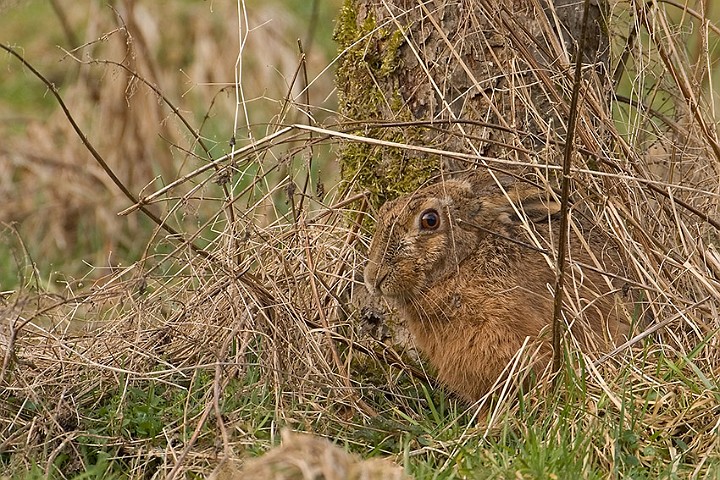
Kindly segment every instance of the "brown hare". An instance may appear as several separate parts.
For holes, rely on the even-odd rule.
[[[436,369],[440,381],[467,401],[475,402],[489,392],[526,341],[538,342],[540,354],[533,368],[541,372],[551,358],[550,329],[553,313],[554,259],[558,232],[555,217],[561,205],[543,190],[513,178],[477,174],[463,179],[449,180],[423,188],[412,194],[387,203],[381,208],[364,275],[364,282],[371,295],[384,297],[406,321],[417,346]],[[612,339],[627,332],[626,318],[616,296],[621,289],[613,287],[614,278],[623,272],[611,246],[590,228],[580,233],[593,254],[588,253],[577,235],[571,235],[565,284],[572,301],[582,309],[581,319],[567,313],[566,318],[583,349],[606,348]]]

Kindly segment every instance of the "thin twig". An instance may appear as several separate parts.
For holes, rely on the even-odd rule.
[[[183,234],[173,228],[147,208],[130,192],[128,188],[117,176],[94,147],[77,123],[67,107],[54,83],[50,81],[36,69],[21,55],[11,48],[1,43],[0,47],[18,60],[39,79],[43,82],[53,95],[76,133],[87,150],[105,172],[118,189],[149,218],[172,237],[179,239],[183,238]],[[189,247],[196,253],[206,258],[212,257],[206,251],[192,243],[188,243]]]
[[[579,112],[579,98],[582,81],[582,74],[583,56],[590,4],[590,0],[585,0],[580,37],[576,49],[575,77],[569,111],[569,115],[563,161],[561,188],[560,230],[559,234],[557,260],[557,272],[554,291],[552,335],[553,357],[553,371],[558,372],[561,368],[563,355],[561,349],[562,327],[562,310],[564,282],[568,240],[569,210],[569,196],[574,138]]]

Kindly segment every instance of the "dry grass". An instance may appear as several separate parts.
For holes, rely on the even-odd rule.
[[[85,34],[90,44],[72,53],[82,61],[73,84],[62,91],[72,113],[111,169],[148,209],[178,233],[171,234],[134,209],[116,223],[115,213],[129,206],[63,121],[33,122],[26,138],[14,138],[2,147],[4,177],[8,220],[20,221],[28,249],[71,248],[85,225],[92,225],[103,245],[89,263],[100,264],[111,250],[139,251],[138,261],[125,266],[114,264],[48,289],[34,268],[22,269],[27,276],[0,299],[0,385],[0,464],[13,476],[29,470],[61,477],[88,470],[100,475],[122,472],[132,478],[187,478],[209,474],[222,458],[256,454],[273,444],[282,425],[334,438],[365,455],[389,454],[419,477],[531,476],[564,471],[595,478],[669,475],[711,477],[720,471],[718,435],[720,412],[720,352],[716,333],[720,327],[720,256],[717,249],[720,158],[711,89],[717,34],[688,15],[678,19],[670,1],[648,5],[617,3],[611,27],[627,38],[628,17],[637,41],[615,46],[617,64],[625,50],[623,81],[632,102],[614,101],[614,118],[599,106],[604,102],[589,88],[579,110],[578,143],[588,150],[574,165],[574,194],[602,229],[612,234],[645,292],[653,319],[629,345],[596,363],[569,349],[559,391],[544,384],[520,399],[506,390],[481,419],[424,382],[421,365],[360,331],[354,298],[368,237],[362,222],[372,210],[351,184],[338,187],[325,176],[335,167],[316,159],[342,136],[330,128],[303,126],[302,67],[288,58],[256,60],[280,65],[284,89],[251,91],[250,82],[269,85],[270,79],[241,77],[244,95],[239,104],[216,95],[219,83],[232,81],[237,48],[221,48],[235,27],[235,12],[211,17],[205,7],[188,7],[196,40],[188,75],[197,84],[184,89],[184,77],[162,63],[154,42],[177,42],[187,33],[177,25],[148,27],[158,17],[118,9],[125,23],[106,13],[91,16]],[[213,103],[209,111],[221,120],[209,128],[226,136],[209,146],[204,123],[216,120],[184,112]],[[279,27],[265,37],[262,29],[251,32],[241,54],[248,56],[283,31]],[[313,115],[323,117],[323,75],[310,88]],[[136,72],[168,97],[179,98],[177,112],[131,72]],[[235,153],[225,158],[224,144],[237,114]],[[540,179],[550,176],[541,151],[532,166]],[[558,71],[556,88],[571,90],[573,79]],[[20,193],[37,188],[43,211]],[[86,54],[123,63],[127,68],[86,59]],[[684,45],[697,38],[700,47],[691,55]],[[261,121],[260,102],[275,108]],[[581,309],[568,291],[567,311]],[[244,112],[257,128],[242,129]],[[447,158],[468,159],[457,152],[441,151]],[[420,153],[425,147],[392,145]],[[184,131],[178,110],[193,128]],[[154,8],[137,1],[136,9]]]
[[[48,6],[23,5],[29,17],[20,17],[21,6],[9,7],[8,30],[14,31],[16,24],[34,22],[34,28],[48,30],[47,37],[29,35],[16,49],[57,86],[80,127],[115,174],[135,194],[160,188],[164,183],[187,173],[199,164],[227,153],[232,136],[240,145],[277,127],[268,124],[296,121],[305,117],[295,109],[279,113],[289,91],[296,96],[302,82],[289,83],[298,68],[300,55],[295,39],[308,37],[308,27],[272,4],[257,5],[248,11],[248,23],[256,27],[244,43],[241,99],[247,106],[238,111],[234,86],[239,44],[237,15],[233,12],[212,12],[206,5],[187,2],[170,9],[145,2],[118,1],[112,9],[100,4],[70,6],[54,1],[62,15],[58,18]],[[0,223],[17,223],[35,261],[46,270],[68,258],[80,257],[100,269],[139,258],[145,245],[136,241],[137,235],[146,236],[150,225],[145,217],[115,215],[129,203],[81,143],[60,108],[49,114],[35,112],[31,107],[53,97],[17,60],[3,51],[2,64],[13,87],[24,94],[5,96],[0,104],[0,125],[6,139],[0,146],[0,200],[3,204]],[[211,183],[189,198],[189,210],[167,221],[185,231],[216,211],[226,192]],[[316,44],[306,62],[310,71],[321,71],[327,64],[326,54]],[[332,77],[328,74],[317,79],[314,92],[326,97],[332,88]],[[87,268],[68,265],[63,275],[81,276]],[[319,97],[316,102],[320,119],[325,102]],[[189,192],[191,187],[173,191],[177,198]],[[16,33],[19,38],[29,30],[20,28]],[[59,18],[64,19],[65,29],[58,27]],[[153,207],[154,214],[170,213]]]
[[[346,452],[326,440],[309,435],[299,435],[286,431],[282,431],[282,445],[259,458],[247,461],[240,469],[229,458],[220,463],[208,480],[234,480],[248,478],[263,480],[311,480],[319,478],[326,480],[357,480],[372,479],[405,480],[409,478],[404,473],[402,468],[384,459],[375,459],[363,460]]]

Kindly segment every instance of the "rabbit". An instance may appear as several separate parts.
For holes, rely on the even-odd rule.
[[[486,174],[475,174],[424,187],[414,193],[386,203],[381,207],[364,272],[364,282],[370,294],[387,300],[407,323],[417,346],[436,370],[439,381],[469,403],[477,401],[489,393],[527,339],[538,346],[539,352],[533,368],[539,375],[552,357],[550,336],[553,314],[554,262],[558,231],[556,224],[561,204],[544,190],[511,177]],[[591,228],[581,234],[594,252],[594,257],[587,253],[575,235],[570,236],[565,282],[566,290],[582,299],[583,319],[571,319],[573,333],[585,350],[605,348],[628,332],[627,315],[618,299],[623,289],[614,287],[612,280],[623,274],[622,263],[610,244]],[[602,268],[592,268],[598,260]]]

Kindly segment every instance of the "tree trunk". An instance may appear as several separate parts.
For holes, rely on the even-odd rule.
[[[410,146],[401,149],[360,142],[346,143],[341,152],[343,178],[370,192],[373,205],[414,189],[432,177],[482,165],[526,175],[539,171],[531,165],[557,164],[564,141],[573,82],[576,45],[582,29],[584,2],[573,0],[555,0],[550,6],[543,0],[439,0],[427,2],[403,0],[346,0],[337,23],[335,36],[341,51],[337,77],[342,125],[354,134]],[[596,92],[596,108],[607,109],[608,61],[608,40],[603,13],[604,0],[591,0],[583,56],[585,89]],[[419,146],[444,151],[442,155],[412,149]],[[579,134],[580,140],[592,141],[592,136]],[[592,120],[578,127],[592,129]]]

